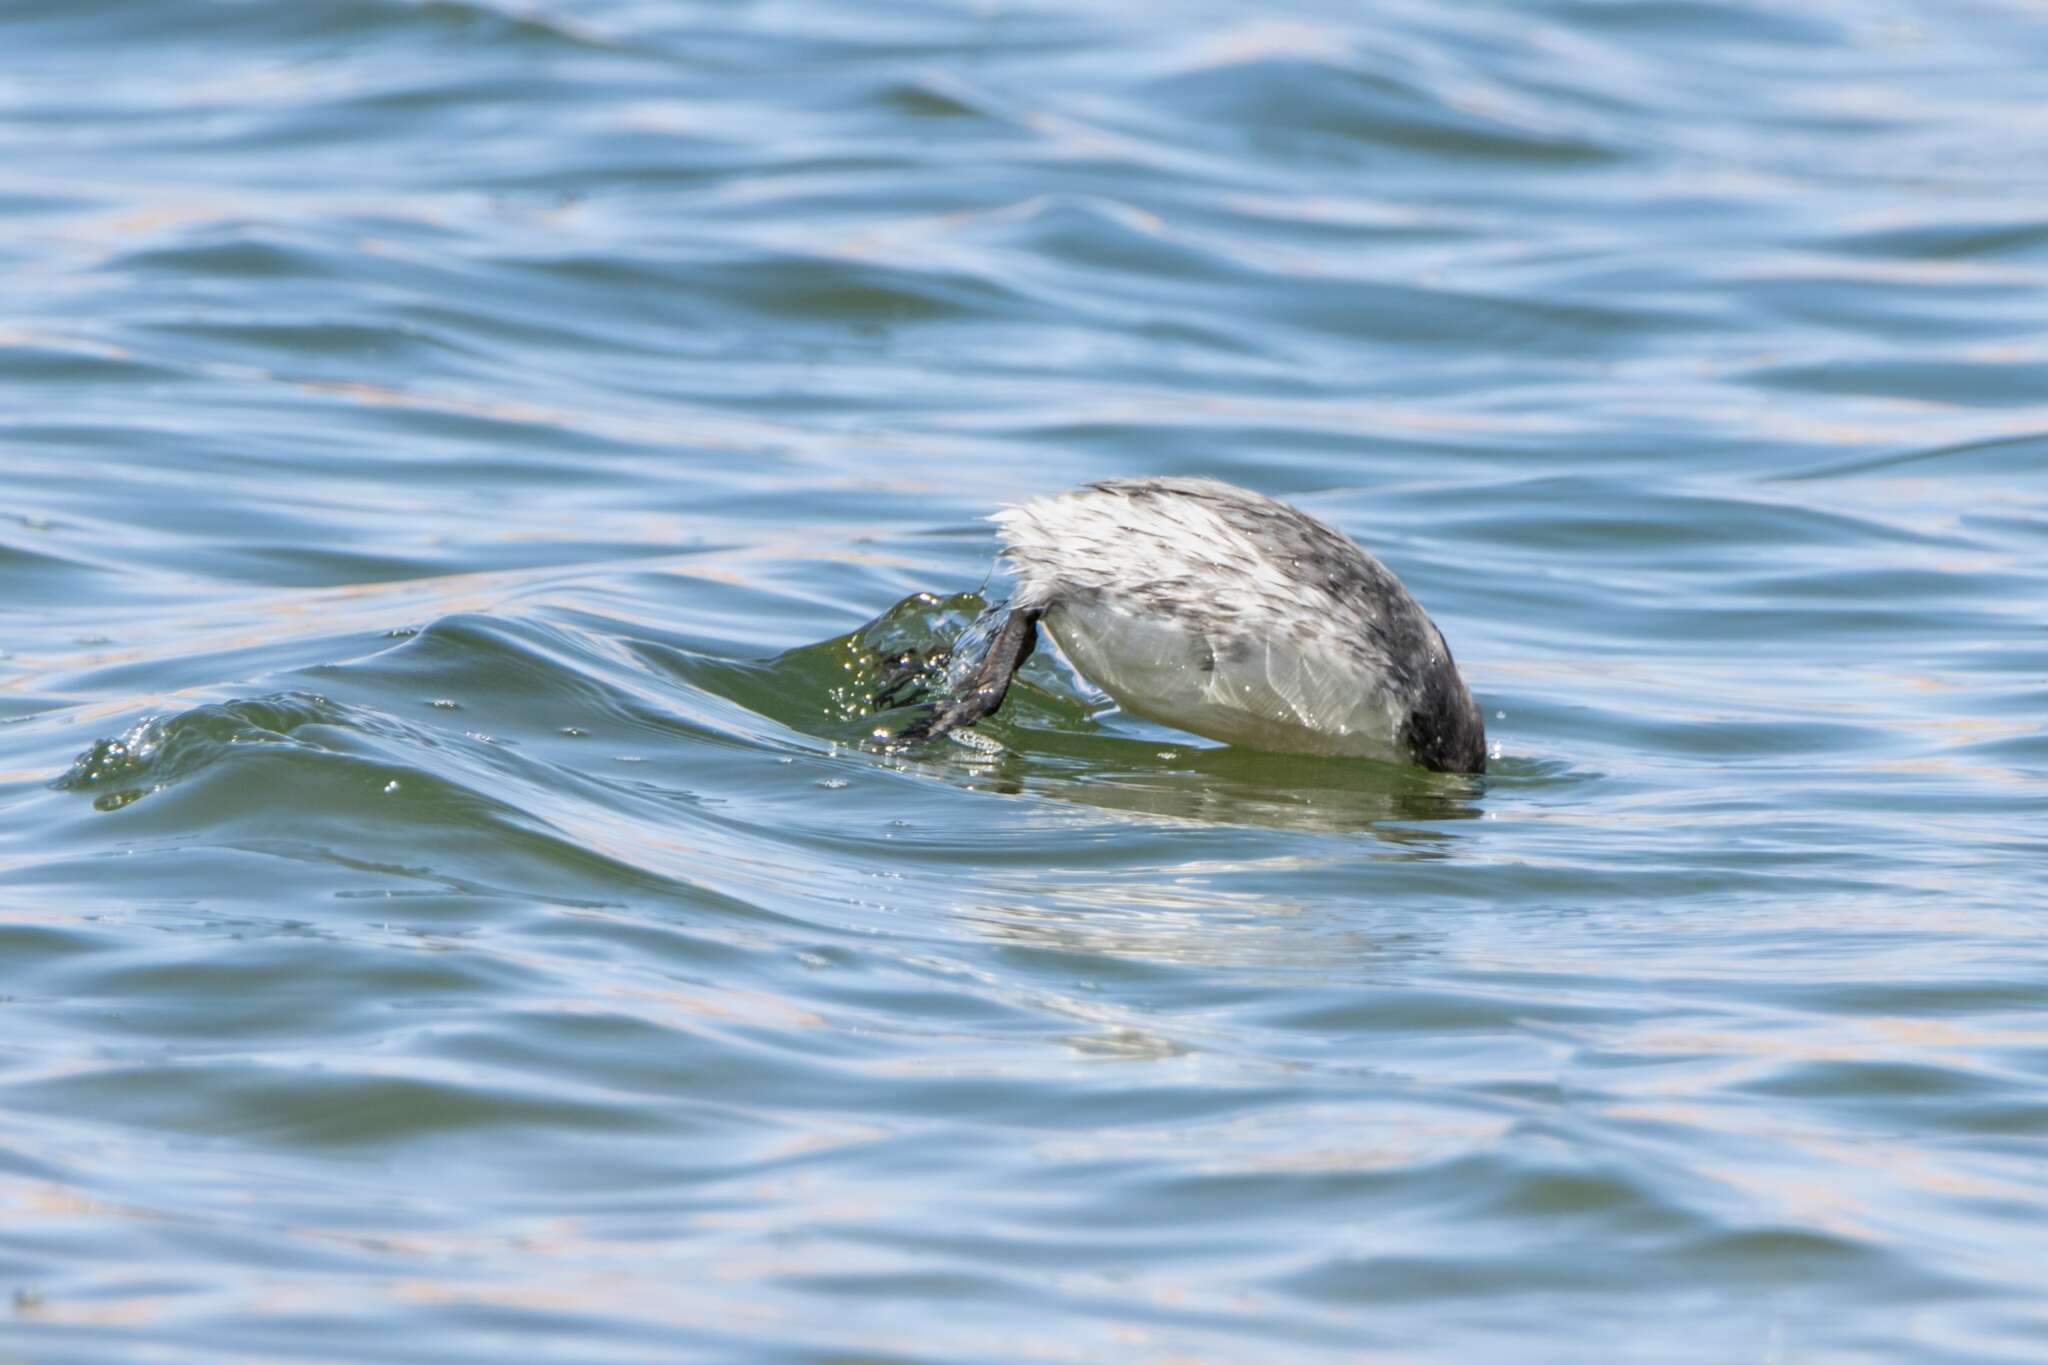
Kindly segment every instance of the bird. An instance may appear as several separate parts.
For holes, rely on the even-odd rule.
[[[1484,721],[1441,632],[1393,573],[1348,536],[1283,501],[1209,477],[1112,478],[1005,507],[991,516],[1017,584],[985,652],[956,693],[927,704],[897,738],[915,743],[970,726],[1000,710],[1016,671],[1034,651],[1042,628],[1072,665],[1127,712],[1222,743],[1271,752],[1361,758],[1468,775],[1486,771]]]

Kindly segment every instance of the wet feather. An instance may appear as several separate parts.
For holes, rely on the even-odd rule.
[[[1393,574],[1349,537],[1283,502],[1211,479],[1110,480],[1007,508],[993,516],[1017,583],[1012,609],[1035,612],[1073,666],[1134,714],[1217,740],[1276,751],[1370,757],[1457,771],[1484,770],[1483,724],[1440,632]]]

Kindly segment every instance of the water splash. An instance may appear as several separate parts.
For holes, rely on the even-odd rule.
[[[291,742],[292,732],[309,723],[334,723],[341,718],[341,709],[322,695],[296,692],[203,706],[172,716],[144,716],[117,737],[100,739],[75,758],[70,768],[50,784],[59,791],[95,791],[94,807],[104,811],[118,810],[162,789],[205,765],[225,745]]]

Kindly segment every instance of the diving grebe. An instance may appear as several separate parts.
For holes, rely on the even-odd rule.
[[[1276,752],[1363,757],[1458,773],[1483,773],[1487,756],[1482,719],[1439,630],[1393,574],[1351,539],[1287,504],[1211,478],[1112,479],[1007,508],[992,517],[1018,581],[1006,618],[961,694],[937,703],[900,737],[915,740],[971,725],[1000,708],[1015,670],[1030,656],[1042,623],[1070,662],[1128,712],[1225,743]]]

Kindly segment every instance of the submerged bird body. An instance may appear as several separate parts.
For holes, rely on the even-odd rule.
[[[999,705],[1011,672],[1030,653],[1032,627],[1042,623],[1074,666],[1131,713],[1223,742],[1276,752],[1365,757],[1460,773],[1485,770],[1484,725],[1439,630],[1390,571],[1343,534],[1277,500],[1210,479],[1110,480],[1008,508],[993,517],[1018,583],[1007,620],[964,698],[940,708],[929,734],[971,723]]]

